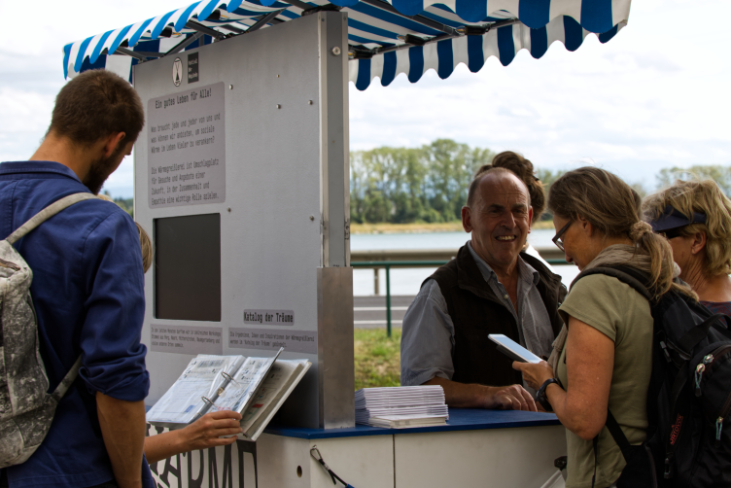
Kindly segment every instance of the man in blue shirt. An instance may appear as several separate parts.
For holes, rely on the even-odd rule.
[[[143,401],[149,391],[149,376],[145,367],[146,347],[140,343],[144,309],[143,274],[139,237],[133,220],[114,203],[93,199],[79,202],[46,221],[14,245],[34,272],[31,292],[37,314],[41,352],[52,392],[80,355],[82,359],[79,375],[59,404],[51,427],[41,446],[25,463],[0,470],[0,485],[12,487],[154,487],[144,456],[145,410]],[[81,192],[98,193],[106,179],[129,153],[144,123],[143,107],[138,95],[125,80],[109,72],[99,70],[87,72],[68,82],[58,94],[47,136],[29,161],[0,163],[0,233],[4,238],[46,206],[70,194]]]

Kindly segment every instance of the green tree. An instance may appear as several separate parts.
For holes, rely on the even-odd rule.
[[[351,153],[351,220],[355,222],[411,222],[417,220],[424,203],[420,194],[421,182],[426,172],[421,161],[421,149],[381,147],[367,151],[359,151]]]
[[[428,175],[425,181],[426,185],[425,192],[431,207],[440,213],[444,221],[452,221],[461,219],[461,208],[466,203],[468,187],[476,171],[479,167],[492,161],[495,153],[487,149],[471,148],[466,144],[458,143],[449,139],[439,139],[423,147]]]

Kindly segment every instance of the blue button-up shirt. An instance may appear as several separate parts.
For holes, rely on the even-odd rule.
[[[31,292],[38,320],[40,348],[52,392],[80,354],[82,358],[79,376],[59,404],[49,433],[37,451],[23,464],[6,468],[10,487],[89,487],[114,479],[110,461],[105,448],[97,415],[95,396],[96,392],[124,401],[141,401],[149,391],[149,376],[145,367],[146,347],[140,343],[144,309],[144,293],[142,260],[138,233],[131,217],[113,203],[95,199],[77,203],[51,218],[16,243],[15,247],[27,262],[33,274]],[[0,238],[4,238],[49,204],[69,194],[89,191],[69,168],[57,162],[33,162],[0,163]],[[143,462],[143,486],[154,486],[148,467]]]

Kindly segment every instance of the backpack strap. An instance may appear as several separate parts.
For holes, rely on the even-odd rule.
[[[80,355],[75,362],[51,395],[57,403],[58,403],[65,394],[71,385],[78,375],[81,363],[82,358]]]
[[[676,343],[689,355],[696,345],[708,335],[709,330],[713,325],[720,332],[728,337],[730,333],[720,324],[726,319],[726,315],[722,314],[716,314],[687,331]]]
[[[597,434],[592,440],[593,449],[594,455],[594,469],[591,488],[595,488],[597,470],[598,460],[598,439],[599,435]]]
[[[571,284],[571,288],[582,278],[589,275],[600,274],[611,276],[630,286],[648,300],[652,300],[652,295],[647,286],[642,282],[647,279],[641,272],[630,266],[599,266],[583,271],[575,278]]]
[[[631,445],[625,435],[620,426],[613,415],[609,409],[607,415],[606,423],[605,425],[622,452],[623,456],[625,457],[625,461],[627,461],[627,454],[629,454],[629,449]]]
[[[68,207],[80,201],[99,197],[89,193],[83,192],[66,196],[49,205],[39,212],[8,236],[6,240],[9,244],[13,244],[46,220]]]
[[[631,445],[625,435],[620,426],[614,417],[610,410],[608,410],[605,424],[608,430],[619,447],[622,454],[626,462],[629,462],[628,456],[629,456]],[[599,433],[592,439],[594,455],[594,474],[592,480],[592,488],[595,486],[598,458],[598,445]]]

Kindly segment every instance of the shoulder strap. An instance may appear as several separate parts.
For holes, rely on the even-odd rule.
[[[648,288],[643,282],[640,272],[629,266],[600,266],[583,271],[572,281],[571,288],[575,285],[577,281],[586,276],[596,274],[603,274],[613,277],[630,286],[648,300],[652,300],[652,296]]]
[[[90,193],[76,193],[60,199],[46,207],[22,225],[6,238],[6,241],[13,244],[46,220],[68,207],[80,201],[95,198],[99,198]]]
[[[627,461],[628,450],[631,446],[631,445],[625,435],[612,413],[608,410],[607,414],[606,425],[607,428],[610,433],[622,452],[622,453]]]
[[[726,319],[726,315],[720,314],[715,314],[701,323],[690,329],[677,341],[677,345],[681,347],[689,356],[693,350],[708,334],[711,327],[713,327],[728,338],[731,338],[728,332],[721,324]]]
[[[71,368],[64,377],[58,385],[52,394],[52,396],[55,400],[58,403],[65,394],[71,385],[78,375],[79,370],[81,365],[82,358],[83,357],[79,356],[74,363]]]

